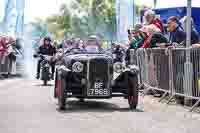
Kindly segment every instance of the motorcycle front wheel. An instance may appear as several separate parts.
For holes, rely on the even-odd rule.
[[[46,86],[47,86],[47,82],[49,82],[47,80],[43,80],[43,85]]]

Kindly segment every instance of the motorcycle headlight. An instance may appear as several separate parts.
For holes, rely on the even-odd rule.
[[[122,63],[118,62],[116,63],[115,63],[113,67],[114,67],[114,71],[117,73],[121,73],[123,71],[124,67],[124,65]]]
[[[84,65],[80,62],[75,62],[72,66],[72,71],[74,72],[78,72],[79,73],[83,71]]]

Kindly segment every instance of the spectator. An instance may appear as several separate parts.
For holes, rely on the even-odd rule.
[[[84,49],[84,41],[80,39],[79,43],[79,47],[80,49]]]
[[[191,44],[195,44],[199,43],[199,35],[196,29],[195,30],[193,19],[191,19]],[[182,25],[183,29],[186,34],[187,30],[187,17],[185,17],[187,16],[183,17],[180,21]],[[186,44],[186,43],[187,42],[183,43]]]
[[[156,30],[160,29],[158,30],[163,33],[164,32],[164,28],[162,23],[160,19],[157,17],[156,16],[155,12],[151,10],[147,10],[144,15],[144,25],[148,25],[149,26],[159,28]]]
[[[18,38],[17,37],[15,44],[15,46],[17,50],[21,50],[22,48],[22,39]]]
[[[131,49],[136,49],[140,48],[143,44],[146,38],[147,38],[147,34],[145,32],[141,31],[142,27],[142,25],[140,24],[136,24],[132,31],[130,32],[129,36],[131,37],[128,49],[127,49],[125,58],[126,64],[130,64],[130,53]]]
[[[181,47],[185,46],[186,35],[185,32],[184,32],[182,27],[180,26],[178,18],[174,16],[171,16],[168,20],[167,25],[167,29],[169,33],[169,38],[168,43],[170,44],[162,43],[164,44],[160,44],[161,49],[162,48],[166,48],[166,46],[183,46]]]
[[[116,43],[113,42],[111,45],[111,51],[113,52],[114,51],[116,47]]]
[[[80,48],[80,40],[82,39],[78,38],[75,38],[75,40],[73,46],[75,48]]]
[[[0,52],[4,53],[6,51],[7,47],[5,43],[6,39],[5,37],[1,37],[0,40]]]
[[[58,48],[58,42],[56,40],[53,42],[53,46],[56,48]]]
[[[156,43],[166,42],[166,39],[163,34],[164,32],[164,28],[162,23],[158,17],[157,19],[155,12],[151,10],[147,10],[145,13],[144,18],[144,25],[142,29],[140,30],[143,32],[147,34],[147,36],[144,42],[141,47],[144,48],[151,48],[156,47]]]
[[[146,32],[147,37],[142,45],[142,48],[150,48],[157,47],[156,44],[159,43],[166,43],[167,41],[167,40],[161,32],[159,32],[158,28],[152,25],[151,26],[143,27],[145,28],[141,29],[145,34]]]
[[[141,31],[142,27],[142,25],[141,24],[137,24],[137,26],[136,24],[134,28],[131,32],[131,38],[129,46],[129,49],[135,49],[140,48],[142,44],[143,44],[145,39],[147,38],[147,34],[144,34],[146,33]]]
[[[64,49],[68,49],[72,47],[72,41],[70,40],[64,40],[63,47]]]
[[[168,30],[170,34],[169,42],[172,44],[174,43],[178,43],[178,45],[184,45],[185,40],[186,36],[185,32],[182,30],[179,24],[179,21],[177,17],[173,16],[169,18],[168,21],[167,25],[168,29]]]

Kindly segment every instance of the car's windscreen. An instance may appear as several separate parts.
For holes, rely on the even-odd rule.
[[[102,54],[106,52],[102,49],[100,49],[96,47],[87,47],[83,49],[77,48],[73,48],[64,50],[65,52],[65,54]]]

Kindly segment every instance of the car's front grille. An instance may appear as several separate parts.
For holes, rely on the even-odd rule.
[[[109,86],[107,86],[109,79],[109,67],[108,60],[101,58],[99,59],[93,59],[89,61],[89,75],[90,87],[88,88],[92,88],[92,84],[93,86],[95,82],[102,82],[104,83],[104,87],[106,88]]]

